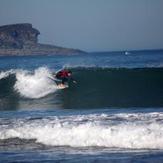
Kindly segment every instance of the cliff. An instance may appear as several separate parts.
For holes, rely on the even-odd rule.
[[[38,36],[40,33],[37,29],[33,28],[31,24],[23,23],[25,24],[16,24],[10,25],[0,26],[0,56],[9,55],[46,55],[65,54],[69,54],[67,55],[73,54],[84,53],[83,51],[75,49],[65,48],[52,45],[42,44],[38,43]]]

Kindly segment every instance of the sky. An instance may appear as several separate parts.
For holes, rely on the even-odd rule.
[[[94,51],[108,51],[131,50],[154,49],[163,49],[163,0],[0,0],[0,25],[20,23],[30,23],[40,31],[39,40],[40,43],[52,44],[65,47],[81,49],[89,52]]]

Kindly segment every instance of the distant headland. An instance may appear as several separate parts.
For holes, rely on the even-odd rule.
[[[86,52],[76,49],[66,48],[53,45],[43,44],[38,43],[38,35],[40,34],[39,30],[36,29],[32,27],[32,24],[27,23],[24,23],[20,24],[15,24],[0,26],[0,56],[15,56],[34,55],[67,55],[84,53]]]

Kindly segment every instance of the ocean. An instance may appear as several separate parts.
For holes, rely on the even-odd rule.
[[[150,51],[112,52],[104,52],[75,55],[68,56],[64,55],[53,56],[49,54],[48,56],[12,56],[0,57],[0,162],[4,163],[19,162],[30,162],[39,163],[60,162],[73,163],[80,162],[95,163],[112,162],[116,163],[137,162],[163,162],[163,50],[152,50]],[[58,89],[56,83],[51,79],[57,71],[68,67],[73,73],[73,77],[77,82],[77,84],[70,82],[68,88],[64,89]]]

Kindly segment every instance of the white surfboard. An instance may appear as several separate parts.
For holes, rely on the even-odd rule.
[[[64,89],[69,87],[68,84],[69,83],[64,84],[60,83],[63,81],[55,78],[53,78],[49,77],[49,79],[53,80],[56,84],[58,89]]]
[[[70,87],[66,84],[58,84],[57,87],[59,89],[64,89]]]

